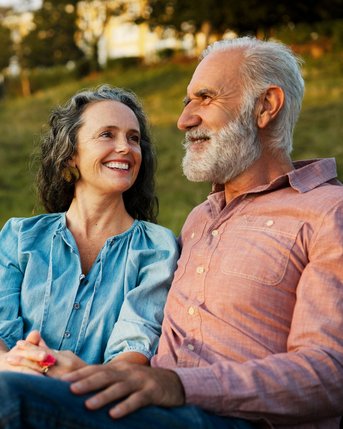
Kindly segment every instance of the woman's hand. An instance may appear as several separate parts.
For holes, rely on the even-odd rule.
[[[115,401],[119,401],[110,409],[109,413],[112,418],[120,418],[144,406],[151,405],[157,405],[166,407],[179,406],[184,404],[185,400],[185,395],[183,386],[177,374],[170,370],[159,368],[153,368],[129,362],[121,361],[112,361],[110,365],[90,365],[67,375],[61,378],[64,380],[72,383],[71,388],[72,392],[79,395],[99,391],[86,400],[85,404],[88,409],[95,410]]]
[[[29,374],[42,375],[42,368],[36,369],[35,369],[29,366],[24,366],[13,364],[12,363],[12,362],[16,362],[17,358],[18,351],[15,346],[14,348],[8,351],[3,351],[0,355],[0,371],[9,371],[25,373]]]
[[[59,351],[48,348],[38,331],[33,331],[28,335],[27,339],[18,341],[16,346],[6,355],[7,363],[11,365],[13,370],[26,372],[27,371],[47,375],[55,378],[59,378],[63,375],[83,367],[87,364],[72,352],[70,351]],[[52,366],[44,365],[43,362],[51,360],[51,362],[55,361]]]

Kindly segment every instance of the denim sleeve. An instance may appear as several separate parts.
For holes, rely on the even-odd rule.
[[[23,322],[19,312],[21,287],[23,277],[23,273],[19,265],[19,245],[18,241],[19,233],[19,219],[11,219],[4,226],[0,233],[0,338],[10,350],[15,345],[18,340],[23,338]]]
[[[109,361],[119,353],[132,351],[141,353],[150,359],[156,352],[161,331],[164,306],[173,277],[179,252],[175,238],[170,231],[163,229],[163,233],[160,232],[158,237],[145,248],[138,251],[131,251],[128,256],[131,260],[130,274],[132,278],[126,281],[137,282],[135,286],[125,295],[119,317],[113,329],[105,350],[105,363]]]

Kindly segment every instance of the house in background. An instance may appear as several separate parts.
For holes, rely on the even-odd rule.
[[[105,65],[109,60],[118,58],[129,57],[141,58],[148,62],[156,61],[159,57],[159,53],[167,50],[176,51],[182,51],[189,55],[193,54],[193,36],[187,35],[181,39],[177,37],[176,32],[171,29],[164,29],[160,27],[153,30],[149,28],[148,24],[137,18],[147,15],[147,4],[146,0],[128,0],[124,1],[112,0],[105,1],[97,0],[92,1],[80,1],[77,8],[78,24],[81,31],[78,38],[79,47],[87,52],[87,46],[97,44],[98,60],[101,65]]]
[[[78,31],[75,35],[75,39],[79,47],[85,52],[86,56],[96,59],[100,65],[104,66],[112,59],[127,57],[141,58],[147,62],[155,62],[168,53],[180,52],[188,56],[197,56],[205,46],[206,38],[200,33],[194,35],[189,31],[181,37],[171,28],[158,27],[151,30],[146,22],[139,18],[147,16],[149,12],[146,0],[80,0],[76,6]],[[27,10],[6,10],[2,21],[12,32],[12,39],[16,45],[34,28],[33,11]],[[18,64],[14,57],[10,67],[15,74]],[[75,8],[72,4],[66,4],[66,8]],[[35,3],[35,8],[40,8],[39,4]]]

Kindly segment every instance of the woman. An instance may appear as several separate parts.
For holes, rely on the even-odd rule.
[[[157,347],[166,296],[170,285],[178,254],[176,242],[172,232],[155,224],[157,201],[154,191],[154,157],[146,119],[141,106],[133,94],[124,90],[104,85],[93,91],[87,90],[76,94],[65,106],[57,108],[51,115],[49,132],[42,141],[38,188],[40,196],[48,213],[30,218],[14,218],[7,222],[0,234],[0,370],[9,370],[39,373],[45,372],[57,357],[57,364],[48,373],[55,376],[87,364],[109,363],[115,359],[125,359],[146,365]],[[45,361],[49,353],[52,362],[42,366],[41,361]]]

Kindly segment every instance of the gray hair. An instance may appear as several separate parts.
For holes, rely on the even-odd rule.
[[[245,102],[247,98],[254,98],[255,100],[272,85],[280,86],[285,94],[285,102],[283,107],[276,118],[270,131],[271,143],[271,148],[275,150],[284,150],[289,154],[292,150],[292,138],[295,125],[300,113],[302,101],[304,93],[304,81],[302,77],[300,68],[302,61],[292,52],[290,48],[283,44],[278,42],[260,40],[250,37],[244,37],[235,39],[227,39],[216,42],[206,48],[201,55],[200,59],[204,58],[211,53],[221,51],[227,51],[241,48],[244,60],[240,67],[241,80],[243,84]]]

